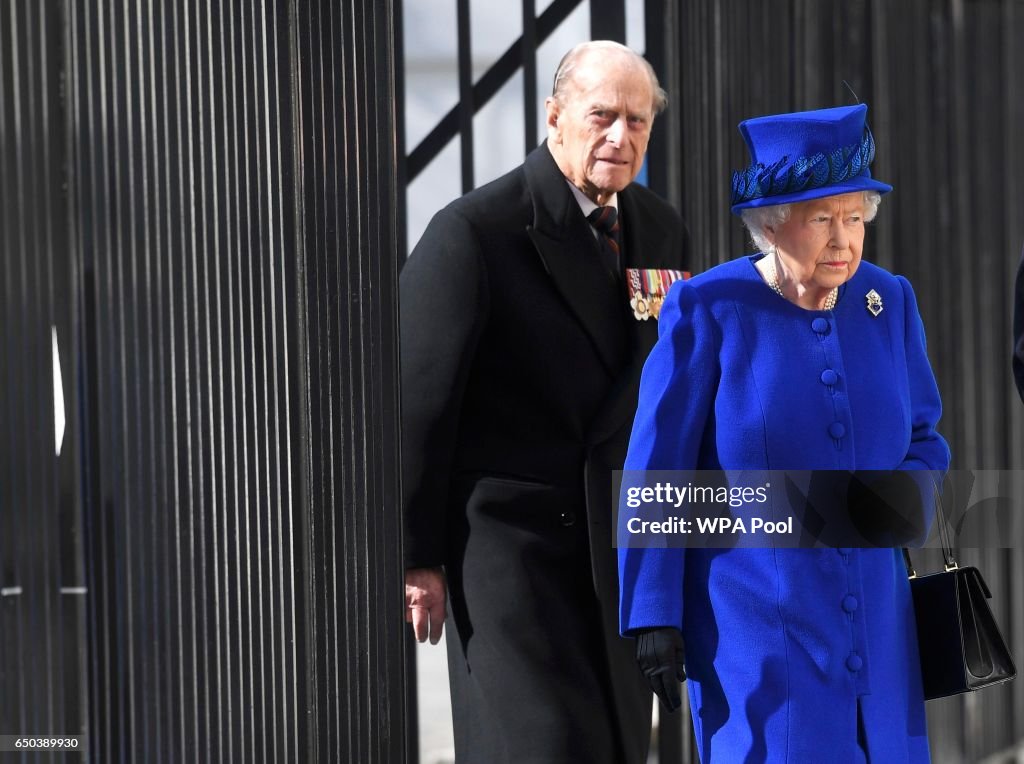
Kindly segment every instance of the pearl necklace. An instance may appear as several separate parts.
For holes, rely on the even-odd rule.
[[[772,258],[769,262],[769,272],[767,276],[767,284],[774,292],[784,299],[788,300],[782,291],[778,280],[774,257],[768,256]],[[827,296],[822,310],[829,311],[833,310],[837,302],[838,296],[838,287],[831,290]]]

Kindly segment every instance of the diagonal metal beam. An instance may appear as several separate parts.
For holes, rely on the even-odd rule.
[[[407,157],[406,172],[406,182],[410,184],[424,168],[435,158],[459,131],[460,124],[461,104],[456,104],[438,123]],[[519,37],[493,66],[473,85],[472,92],[473,113],[478,112],[514,75],[524,61],[523,38]],[[537,19],[535,31],[537,47],[572,13],[583,0],[555,0]],[[526,51],[530,56],[535,51]]]

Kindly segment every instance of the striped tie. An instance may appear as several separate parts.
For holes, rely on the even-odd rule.
[[[610,206],[595,208],[588,216],[588,221],[599,233],[598,238],[603,260],[606,266],[617,279],[621,279],[620,250],[620,228],[617,217],[617,208]]]

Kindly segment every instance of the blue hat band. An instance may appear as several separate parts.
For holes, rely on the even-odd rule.
[[[866,127],[863,137],[859,143],[839,148],[826,154],[820,152],[809,157],[800,157],[791,163],[789,156],[784,156],[776,162],[767,166],[762,163],[751,164],[745,171],[732,173],[732,205],[742,204],[753,200],[796,193],[840,184],[858,176],[870,177],[869,166],[874,157],[875,147],[871,130]]]

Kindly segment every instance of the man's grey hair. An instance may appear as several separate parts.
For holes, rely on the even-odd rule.
[[[748,208],[741,211],[741,218],[748,231],[753,242],[759,251],[767,253],[771,251],[772,245],[766,235],[766,229],[775,228],[785,223],[790,217],[792,204],[783,204],[762,207]],[[864,223],[871,222],[876,216],[881,198],[881,194],[876,191],[863,191],[864,205]]]
[[[572,80],[576,66],[583,54],[591,51],[610,50],[628,54],[640,62],[650,78],[653,96],[652,112],[656,115],[663,111],[667,104],[667,96],[660,84],[652,66],[645,58],[630,48],[617,42],[605,40],[597,40],[578,44],[564,55],[555,74],[552,92],[552,97],[561,105],[565,105],[568,88]]]

